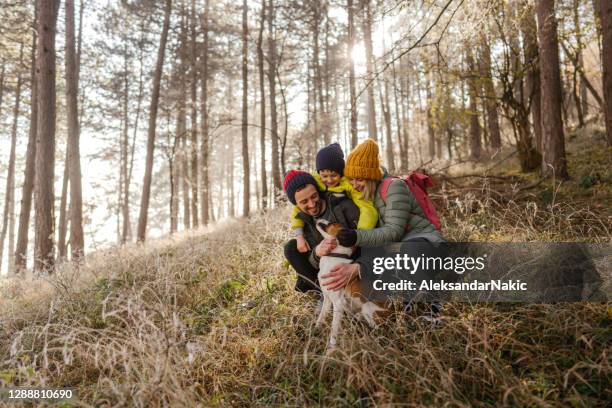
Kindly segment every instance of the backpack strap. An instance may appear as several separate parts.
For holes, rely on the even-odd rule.
[[[391,176],[382,180],[381,185],[379,191],[381,198],[386,205],[386,201],[387,203],[388,190],[390,186],[394,179],[397,179],[397,177]]]
[[[416,172],[412,172],[408,177],[408,179],[418,186],[423,190],[426,192],[429,188],[433,187],[433,181],[430,176],[427,175],[422,173]]]

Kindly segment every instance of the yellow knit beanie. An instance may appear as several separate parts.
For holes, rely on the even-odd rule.
[[[379,153],[379,148],[376,142],[371,139],[367,139],[356,147],[348,156],[344,171],[344,176],[351,178],[357,178],[369,180],[379,181],[383,175],[380,168]]]

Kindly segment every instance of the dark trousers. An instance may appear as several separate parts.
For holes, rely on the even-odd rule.
[[[300,253],[297,248],[297,239],[292,239],[284,246],[284,254],[286,258],[297,273],[297,281],[294,289],[301,292],[313,291],[320,292],[320,289],[317,276],[318,274],[318,270],[312,266],[309,260],[310,251],[305,253]]]

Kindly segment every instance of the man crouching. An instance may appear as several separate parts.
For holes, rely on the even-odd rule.
[[[295,290],[302,292],[313,291],[317,292],[321,291],[317,277],[319,269],[319,262],[320,258],[329,254],[337,245],[336,240],[332,238],[324,239],[316,227],[316,221],[323,219],[332,223],[339,223],[347,228],[356,229],[359,218],[359,209],[348,197],[318,190],[316,181],[312,175],[304,171],[298,170],[292,170],[286,173],[284,181],[284,190],[290,202],[298,207],[301,211],[296,216],[304,222],[303,234],[311,250],[302,253],[298,251],[296,239],[292,239],[285,245],[284,250],[285,257],[298,274]]]

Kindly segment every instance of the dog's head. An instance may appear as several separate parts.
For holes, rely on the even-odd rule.
[[[343,228],[341,224],[337,223],[332,223],[329,221],[322,219],[316,222],[317,229],[321,234],[325,238],[335,238],[340,230]]]

